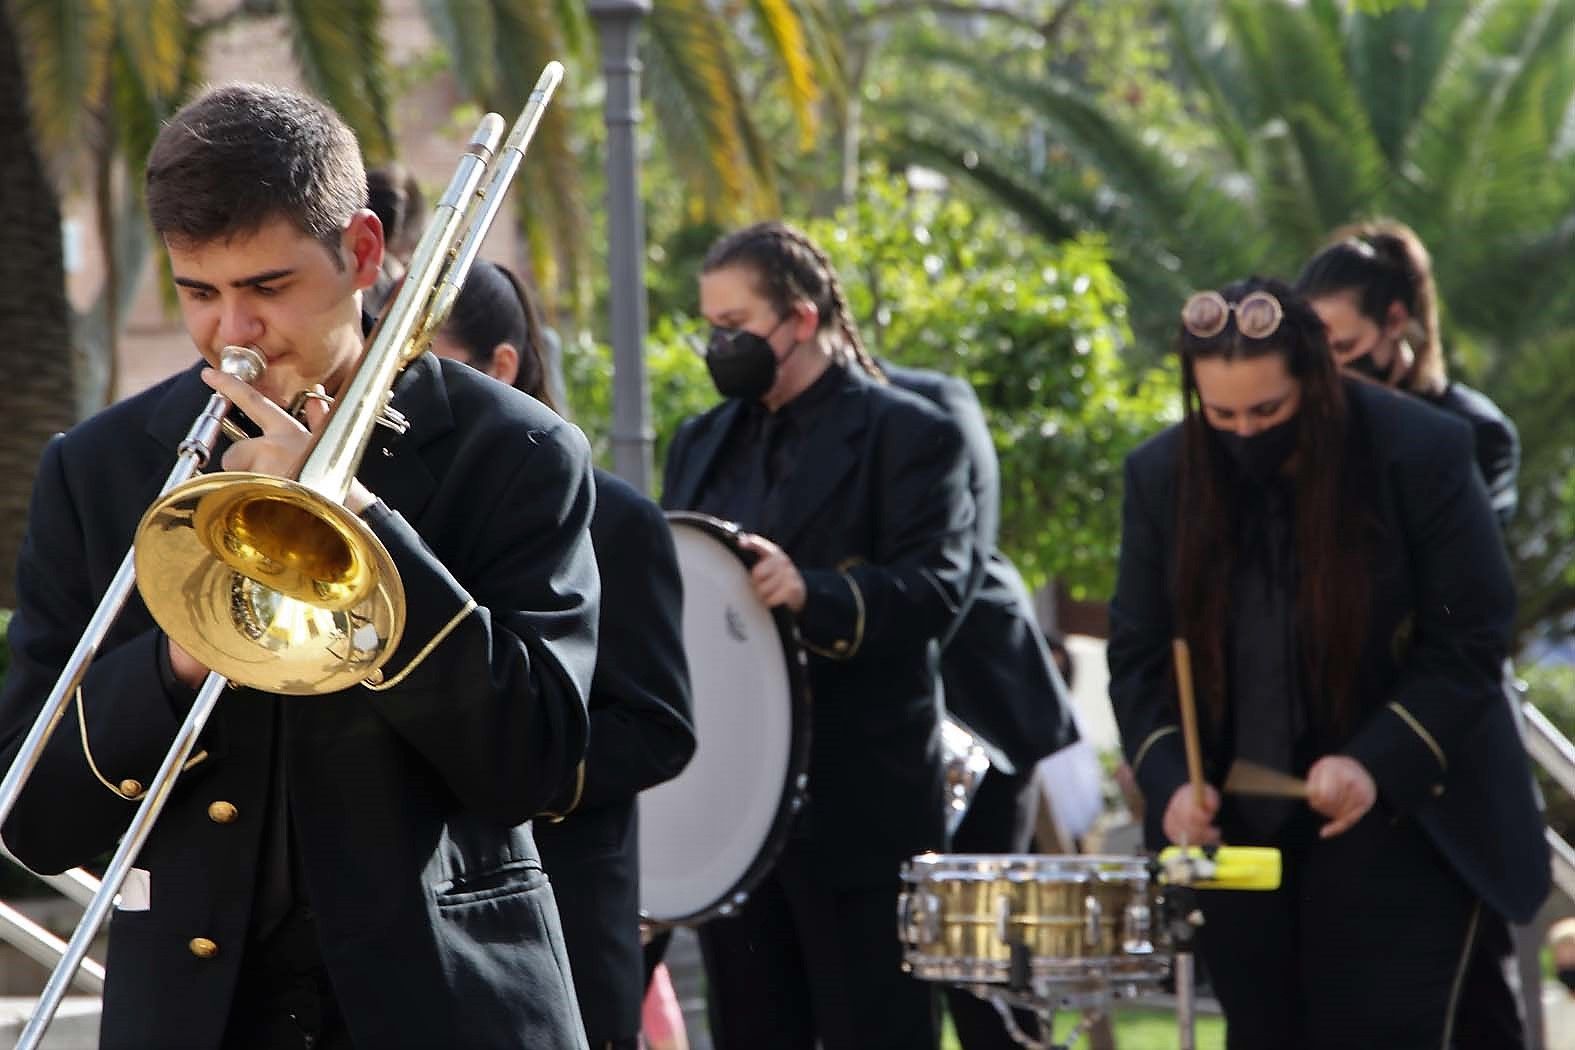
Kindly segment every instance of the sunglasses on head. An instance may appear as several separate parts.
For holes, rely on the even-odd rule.
[[[1206,339],[1221,334],[1234,314],[1238,332],[1245,338],[1259,340],[1267,338],[1277,331],[1283,319],[1283,309],[1277,298],[1265,291],[1252,292],[1235,303],[1228,302],[1219,292],[1206,291],[1193,294],[1184,304],[1181,314],[1182,323],[1187,332],[1197,338]]]

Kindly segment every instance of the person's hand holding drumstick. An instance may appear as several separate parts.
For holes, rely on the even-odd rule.
[[[1220,805],[1220,792],[1203,781],[1196,711],[1192,688],[1190,654],[1186,640],[1178,638],[1173,641],[1176,678],[1189,777],[1189,782],[1176,789],[1167,805],[1163,820],[1163,828],[1168,839],[1179,845],[1207,845],[1220,843],[1220,832],[1214,821]]]

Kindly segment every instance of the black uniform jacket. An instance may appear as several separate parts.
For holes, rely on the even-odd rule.
[[[695,749],[687,663],[682,642],[682,586],[671,530],[658,506],[616,476],[596,469],[596,504],[590,530],[603,586],[597,659],[589,700],[591,732],[582,793],[575,808],[560,821],[536,820],[535,834],[545,867],[553,882],[587,1034],[592,1046],[638,1034],[645,985],[640,937],[636,793],[678,775]]]
[[[804,576],[808,598],[797,624],[808,652],[813,699],[810,800],[798,833],[809,835],[829,883],[877,885],[896,879],[900,864],[915,853],[943,847],[938,693],[933,654],[967,594],[974,526],[966,454],[957,427],[928,402],[850,370],[848,379],[819,414],[797,460],[796,472],[779,483],[781,515],[764,534],[784,548]],[[681,425],[667,457],[663,503],[668,508],[693,509],[723,446],[741,415],[741,403],[732,399]]]
[[[1423,395],[1427,402],[1465,420],[1471,427],[1474,436],[1476,459],[1487,487],[1494,512],[1506,528],[1518,507],[1518,476],[1521,454],[1518,433],[1512,421],[1485,395],[1461,383],[1451,381],[1438,397]]]
[[[961,620],[955,624],[943,650],[941,668],[947,709],[996,751],[991,757],[1004,773],[1028,774],[1040,759],[1074,742],[1078,736],[1069,695],[1035,617],[1028,592],[1016,569],[997,547],[1000,490],[999,469],[992,437],[976,395],[967,381],[937,372],[882,364],[893,383],[923,396],[943,409],[960,427],[968,453],[971,489],[977,511],[974,556],[975,585]]]
[[[466,368],[426,355],[402,374],[393,404],[412,421],[406,436],[376,432],[358,476],[380,500],[364,517],[392,554],[408,599],[408,621],[385,674],[392,679],[472,599],[479,605],[394,689],[279,698],[244,689],[225,693],[200,743],[207,756],[182,776],[137,865],[149,872],[150,907],[116,912],[111,928],[102,1046],[175,1050],[219,1044],[246,941],[266,803],[275,709],[281,708],[294,838],[327,969],[357,1047],[578,1047],[584,1045],[556,913],[527,820],[571,789],[588,734],[585,701],[594,662],[598,580],[588,527],[595,497],[584,436],[544,407]],[[19,572],[19,606],[10,628],[12,663],[0,704],[9,760],[132,540],[135,526],[171,467],[177,445],[210,394],[193,368],[91,418],[47,446],[38,474]],[[105,778],[150,781],[186,709],[161,679],[161,637],[135,594],[82,686],[89,746]],[[135,808],[102,786],[86,763],[75,713],[64,718],[4,831],[6,844],[30,867],[50,873],[88,862],[112,847]],[[197,937],[217,946],[208,958],[192,950]]]
[[[1514,598],[1507,560],[1489,499],[1474,463],[1471,431],[1462,423],[1414,399],[1360,381],[1346,380],[1350,421],[1376,475],[1378,538],[1373,560],[1367,640],[1353,686],[1358,718],[1338,752],[1358,759],[1378,783],[1380,806],[1392,817],[1414,816],[1460,876],[1487,903],[1511,921],[1529,921],[1548,891],[1550,867],[1525,753],[1499,684],[1512,625]],[[1127,460],[1119,577],[1111,607],[1110,692],[1125,751],[1150,806],[1150,844],[1158,845],[1160,818],[1173,792],[1187,777],[1171,664],[1177,465],[1181,445],[1179,425],[1140,446]],[[1218,737],[1205,726],[1205,762]]]

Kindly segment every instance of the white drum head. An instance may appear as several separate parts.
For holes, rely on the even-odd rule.
[[[754,595],[746,566],[720,529],[678,516],[671,520],[683,585],[683,636],[691,677],[697,749],[687,768],[676,778],[639,794],[641,909],[647,919],[665,923],[695,922],[730,910],[759,871],[761,859],[785,830],[787,809],[797,785],[795,734],[802,731],[801,669],[791,666],[798,650],[785,642],[775,617]]]

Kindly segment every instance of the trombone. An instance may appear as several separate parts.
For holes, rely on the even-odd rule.
[[[411,266],[354,374],[340,393],[294,480],[247,472],[199,473],[210,459],[231,404],[215,393],[180,447],[177,463],[138,527],[132,546],[0,786],[0,823],[4,822],[135,582],[151,615],[168,637],[210,670],[151,785],[122,782],[121,792],[139,807],[16,1046],[37,1047],[160,814],[178,776],[191,760],[200,734],[228,684],[290,695],[315,695],[384,682],[381,669],[397,648],[406,617],[403,587],[390,555],[371,530],[342,505],[401,371],[425,350],[445,321],[563,72],[561,64],[549,61],[502,147],[504,120],[491,112],[479,124],[413,255]],[[222,355],[220,368],[253,384],[266,364],[254,349],[230,347]]]

